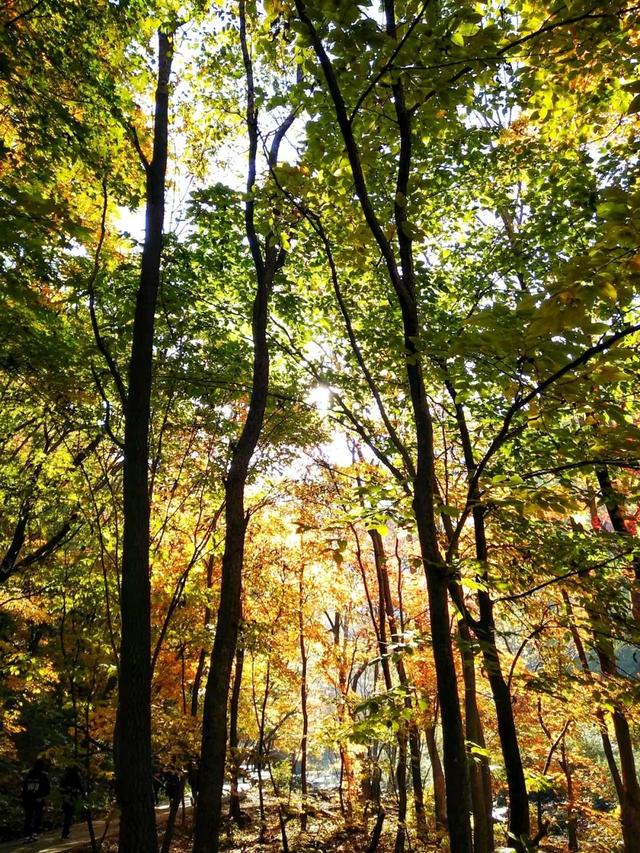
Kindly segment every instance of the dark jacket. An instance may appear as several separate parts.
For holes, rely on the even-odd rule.
[[[45,770],[34,767],[27,775],[23,781],[22,796],[24,801],[32,801],[43,800],[50,794],[50,784],[48,775]]]
[[[84,793],[84,787],[82,779],[79,772],[74,766],[66,769],[60,780],[60,790],[63,803],[75,803]]]

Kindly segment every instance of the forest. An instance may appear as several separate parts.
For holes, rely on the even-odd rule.
[[[91,853],[337,852],[450,853],[640,853],[640,3],[624,0],[0,0],[0,841],[11,851],[41,830],[65,834],[61,810],[89,829]],[[27,785],[31,767],[48,778],[47,790]]]

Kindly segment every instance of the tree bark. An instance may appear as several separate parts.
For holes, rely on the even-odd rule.
[[[566,737],[563,737],[561,744],[561,755],[559,762],[561,768],[564,774],[567,788],[567,824],[568,846],[569,853],[576,853],[579,849],[579,843],[577,831],[578,817],[576,810],[575,794],[572,769],[567,755],[566,744]]]
[[[385,816],[385,812],[383,808],[379,808],[377,817],[370,843],[367,849],[367,853],[376,853],[380,840]]]
[[[341,728],[345,727],[348,715],[348,697],[350,686],[347,670],[346,651],[347,634],[346,627],[340,612],[336,610],[333,622],[330,620],[333,637],[334,646],[338,662],[338,705],[337,709],[338,719]],[[342,813],[347,827],[352,826],[354,807],[354,773],[348,741],[341,735],[338,745],[339,749],[341,766],[339,786],[339,794]],[[340,643],[343,634],[344,640],[342,648]]]
[[[427,830],[421,769],[419,731],[413,719],[408,726],[408,737],[410,757],[410,765],[416,822],[416,833],[420,841],[427,842]],[[391,643],[397,645],[402,641],[396,621],[383,539],[379,531],[371,529],[369,533],[372,541],[379,585],[389,628]],[[405,691],[405,707],[411,711],[410,681],[401,655],[396,652],[394,659],[399,682]],[[406,766],[406,735],[405,733],[404,760]],[[398,754],[402,755],[402,745]]]
[[[487,590],[478,590],[477,597],[480,619],[470,626],[480,642],[483,658],[496,712],[498,731],[507,779],[509,798],[509,828],[516,850],[524,850],[530,835],[530,821],[528,796],[509,686],[503,675],[495,634],[494,604]],[[472,506],[476,559],[485,566],[488,558],[484,510],[480,502],[479,484],[476,480],[469,498]],[[456,417],[469,479],[474,478],[477,470],[470,434],[468,430],[464,408],[456,399],[456,391],[448,380],[447,388],[455,406]]]
[[[307,812],[307,797],[308,793],[307,780],[307,747],[309,723],[307,703],[307,654],[304,629],[304,564],[302,563],[300,568],[299,583],[298,619],[301,668],[300,696],[303,725],[300,747],[301,755],[300,771],[301,783],[301,806],[300,827],[302,832],[306,832],[308,819]]]
[[[396,833],[394,848],[394,853],[404,853],[405,848],[407,811],[407,725],[403,723],[400,728],[397,739],[398,749],[398,758],[396,768],[396,781],[398,800],[398,813]]]
[[[491,777],[487,755],[475,755],[471,753],[470,758],[470,779],[474,824],[473,829],[474,853],[491,853],[494,849],[492,807]],[[486,746],[482,724],[478,710],[475,668],[475,658],[471,643],[470,631],[464,620],[460,620],[458,626],[465,692],[465,720],[467,741],[485,750]]]
[[[436,724],[426,727],[425,734],[425,738],[429,755],[432,771],[432,776],[434,792],[434,804],[436,825],[442,830],[446,830],[447,826],[447,807],[444,774],[436,740]]]
[[[259,436],[266,406],[269,370],[269,359],[266,332],[268,305],[268,290],[264,281],[259,281],[253,308],[254,359],[252,391],[246,422],[233,455],[225,486],[226,510],[226,527],[219,606],[214,643],[204,699],[199,798],[199,806],[196,819],[194,853],[217,853],[219,846],[218,838],[220,829],[227,736],[227,705],[231,674],[241,614],[241,584],[246,525],[244,507],[244,490],[249,464]]]
[[[439,552],[434,511],[434,454],[432,418],[425,387],[419,343],[423,333],[418,313],[412,239],[406,208],[408,197],[413,135],[411,113],[406,107],[402,83],[399,79],[391,87],[398,128],[400,145],[395,195],[393,206],[400,262],[399,266],[392,246],[376,214],[367,186],[358,146],[334,66],[302,0],[295,0],[298,16],[305,27],[325,77],[350,165],[356,195],[366,222],[381,252],[401,315],[407,384],[412,409],[417,450],[417,462],[413,479],[413,507],[427,585],[435,667],[442,718],[446,788],[451,807],[449,811],[449,833],[452,853],[471,853],[470,796],[463,726],[449,623],[447,568]],[[393,0],[385,0],[386,33],[391,39],[397,40]]]
[[[625,853],[640,853],[640,792],[637,779],[633,750],[629,728],[623,713],[618,709],[612,714],[620,761],[619,769],[608,732],[605,714],[601,708],[596,708],[595,714],[598,724],[605,755],[620,807],[621,828]],[[589,681],[593,682],[593,676],[580,634],[575,624],[571,602],[567,592],[563,589],[562,596],[565,604],[570,630],[582,669]],[[616,675],[617,669],[612,649],[602,638],[603,631],[595,631],[594,642],[603,675]]]
[[[250,397],[246,419],[233,453],[225,485],[225,510],[226,530],[222,566],[220,598],[215,636],[204,701],[199,804],[195,829],[193,853],[218,853],[227,735],[227,706],[232,665],[235,652],[241,613],[241,584],[247,519],[244,508],[244,493],[249,466],[259,439],[266,409],[269,381],[269,348],[267,334],[269,299],[277,271],[284,263],[285,255],[271,231],[262,242],[256,229],[254,190],[256,184],[258,140],[258,121],[252,63],[248,46],[245,2],[241,0],[239,8],[241,47],[247,85],[246,123],[249,143],[245,227],[247,239],[255,270],[256,289],[252,310],[253,365]],[[279,145],[296,115],[292,112],[274,134],[268,156],[269,167],[274,168],[277,164]]]
[[[176,795],[170,801],[169,813],[162,842],[161,853],[169,853],[173,838],[176,818],[184,792],[185,780],[181,778],[180,788]]]
[[[152,161],[146,164],[146,229],[133,327],[128,388],[124,409],[125,421],[123,487],[124,520],[121,598],[121,632],[116,764],[116,774],[121,812],[119,842],[120,853],[156,853],[157,841],[152,785],[151,731],[150,598],[149,551],[150,507],[148,481],[149,434],[155,312],[160,279],[168,140],[168,88],[172,57],[172,39],[162,31],[158,35],[158,69]]]
[[[199,696],[201,685],[206,663],[207,654],[205,649],[201,648],[199,652],[198,661],[191,690],[191,716],[197,717],[199,708]],[[208,592],[211,589],[213,581],[213,569],[214,563],[213,556],[210,556],[207,561],[207,574],[206,587]],[[203,625],[205,630],[211,619],[211,608],[207,602],[204,611]]]
[[[239,825],[242,820],[238,787],[240,763],[240,755],[238,747],[238,727],[239,705],[244,663],[244,645],[241,637],[237,644],[233,685],[231,694],[230,711],[229,740],[230,764],[230,815]]]
[[[628,721],[621,707],[616,707],[612,713],[613,724],[619,755],[619,771],[621,784],[619,792],[621,826],[625,853],[640,853],[640,787],[638,783],[632,739]],[[606,626],[601,623],[594,626],[594,641],[603,676],[614,677],[618,675],[613,644],[606,634]]]
[[[624,509],[618,502],[608,468],[604,466],[598,466],[595,471],[601,490],[603,501],[607,510],[612,526],[616,532],[622,535],[629,536],[625,521],[625,514]],[[640,626],[640,556],[635,555],[632,559],[631,564],[633,575],[633,579],[631,591],[631,607],[632,615],[639,628]]]

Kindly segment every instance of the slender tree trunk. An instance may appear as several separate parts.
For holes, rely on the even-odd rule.
[[[628,720],[620,707],[616,707],[612,713],[613,725],[618,749],[621,786],[620,794],[621,822],[625,853],[640,853],[640,787],[638,783],[632,739]],[[614,677],[618,675],[613,644],[607,635],[606,620],[600,620],[594,626],[594,640],[603,676]]]
[[[396,768],[396,782],[398,801],[398,814],[396,834],[394,848],[394,853],[404,853],[405,848],[407,811],[407,727],[404,723],[400,729],[397,740],[398,748],[398,758]]]
[[[346,725],[348,710],[347,699],[350,687],[347,670],[346,655],[347,631],[340,612],[336,610],[334,620],[331,624],[334,641],[334,646],[338,660],[338,691],[339,695],[337,713],[341,728]],[[347,826],[351,825],[353,820],[354,798],[354,773],[348,741],[341,737],[338,745],[340,754],[341,766],[339,789],[341,808]],[[341,649],[342,636],[344,637],[343,645]]]
[[[162,842],[161,853],[169,853],[172,843],[176,819],[184,791],[185,780],[182,779],[179,791],[170,801],[169,813]]]
[[[447,826],[447,807],[444,774],[436,740],[436,728],[435,723],[425,729],[425,737],[431,765],[434,793],[434,804],[436,824],[441,830],[446,830]]]
[[[410,769],[414,799],[414,807],[416,823],[416,832],[417,838],[424,843],[428,840],[428,834],[424,801],[424,789],[422,775],[420,733],[415,721],[409,722],[409,730],[408,734],[409,740]]]
[[[227,706],[232,666],[235,653],[241,610],[241,586],[246,527],[244,492],[249,466],[261,432],[266,407],[269,383],[269,348],[267,334],[269,299],[277,271],[284,264],[285,254],[278,246],[275,235],[271,232],[261,241],[255,223],[255,190],[257,169],[258,123],[252,62],[248,45],[245,3],[241,0],[239,8],[241,48],[247,83],[246,122],[249,146],[245,226],[247,239],[255,270],[256,288],[252,311],[253,365],[250,399],[245,423],[233,452],[225,485],[225,508],[226,530],[217,625],[204,700],[199,805],[196,821],[193,853],[218,853],[227,735]],[[274,135],[268,157],[269,167],[277,166],[279,146],[295,115],[291,113]]]
[[[509,686],[503,675],[495,634],[495,623],[493,602],[488,592],[480,590],[477,595],[480,618],[478,622],[470,626],[480,642],[486,671],[496,712],[498,731],[505,768],[509,795],[509,828],[516,850],[523,851],[530,834],[530,817],[524,770],[513,711]],[[487,564],[488,556],[484,512],[480,499],[479,485],[476,481],[471,495],[476,557],[481,564]],[[448,380],[447,387],[455,406],[456,416],[468,475],[471,479],[476,473],[476,464],[463,406],[456,401],[456,391]]]
[[[229,743],[230,759],[230,815],[239,825],[242,820],[238,787],[240,763],[240,755],[238,747],[238,727],[239,705],[244,662],[244,645],[240,637],[236,651],[235,669],[230,706]]]
[[[265,761],[265,740],[266,710],[270,687],[270,657],[267,661],[267,667],[265,689],[258,722],[259,727],[258,738],[257,763],[258,785],[260,820],[261,824],[259,842],[263,843],[266,836],[267,825],[264,798],[264,789],[262,775],[263,766]]]
[[[307,703],[307,654],[304,629],[304,565],[302,562],[299,577],[298,625],[299,631],[299,642],[301,665],[301,675],[300,692],[301,710],[303,723],[300,747],[301,755],[300,769],[301,785],[301,808],[300,825],[302,833],[306,831],[308,819],[307,812],[307,798],[308,794],[307,779],[307,746],[309,722]]]
[[[191,716],[195,717],[198,716],[199,702],[199,695],[206,662],[207,653],[205,649],[201,648],[199,652],[198,661],[194,678],[191,690]],[[210,556],[207,561],[207,572],[206,587],[208,592],[211,589],[213,581],[213,569],[214,563],[213,556]],[[205,630],[211,619],[211,608],[208,602],[205,606],[203,623]]]
[[[566,738],[563,736],[561,744],[561,757],[559,761],[560,766],[564,774],[567,787],[567,823],[568,845],[569,853],[576,853],[579,849],[579,844],[577,832],[577,824],[578,816],[576,811],[575,794],[573,780],[573,776],[566,749]]]
[[[427,830],[421,769],[419,732],[413,719],[408,725],[408,737],[410,756],[410,764],[416,822],[417,837],[424,843],[427,839]],[[387,561],[382,537],[378,530],[369,530],[372,542],[379,586],[386,615],[392,644],[399,644],[401,640],[397,625],[389,578]],[[411,711],[412,705],[410,693],[411,684],[401,655],[395,655],[395,666],[399,681],[405,692],[405,707]],[[406,754],[406,741],[403,749]]]
[[[385,812],[383,808],[379,808],[377,817],[370,843],[367,849],[367,853],[376,853],[381,838],[383,825],[385,817]]]
[[[601,708],[597,708],[595,714],[598,724],[604,752],[620,806],[621,826],[625,853],[640,853],[640,799],[632,745],[628,723],[619,708],[612,715],[620,759],[620,769],[618,766],[608,731],[605,715]],[[566,609],[570,630],[582,669],[589,681],[593,681],[593,676],[581,637],[575,624],[571,602],[567,592],[563,589],[562,594]],[[602,638],[603,631],[595,630],[594,642],[603,675],[615,674],[617,669],[612,650]]]
[[[620,792],[621,820],[625,851],[640,851],[640,792],[630,729],[627,718],[621,707],[616,707],[612,714],[614,730],[618,747],[621,788]],[[618,672],[613,644],[610,638],[610,627],[608,618],[603,614],[591,617],[594,624],[594,642],[603,675],[613,677],[617,676]],[[628,536],[625,520],[624,509],[619,505],[608,470],[605,465],[596,469],[596,473],[605,505],[613,527],[618,534]],[[634,576],[631,600],[632,614],[636,622],[640,622],[640,558],[635,556],[632,561]]]
[[[116,772],[121,813],[119,839],[119,853],[156,853],[157,841],[152,785],[151,727],[150,604],[149,550],[150,509],[148,472],[151,387],[156,300],[159,287],[165,200],[165,183],[168,141],[168,88],[172,56],[171,37],[159,31],[158,71],[152,161],[146,164],[146,231],[143,249],[140,280],[136,301],[128,379],[128,390],[124,409],[125,421],[123,487],[124,520],[121,593],[121,632]]]
[[[438,548],[433,488],[435,482],[433,428],[431,413],[425,387],[419,342],[424,332],[418,313],[411,230],[407,213],[413,142],[412,115],[405,103],[403,86],[400,78],[391,85],[400,143],[394,205],[394,216],[400,265],[375,211],[367,186],[357,141],[333,63],[307,11],[304,0],[296,0],[298,15],[305,27],[325,77],[349,160],[356,195],[366,222],[381,252],[402,318],[406,376],[413,416],[417,451],[417,462],[413,479],[413,505],[427,585],[434,657],[443,728],[444,757],[447,798],[451,805],[449,812],[449,833],[452,853],[471,853],[470,799],[465,742],[450,631],[448,604],[448,572]],[[385,0],[386,33],[393,41],[397,40],[394,6],[392,0]]]
[[[493,613],[493,604],[488,593],[480,591],[478,598],[480,605],[480,624],[478,635],[482,649],[485,667],[491,690],[494,704],[502,753],[506,771],[509,796],[509,830],[517,841],[512,842],[517,850],[525,850],[526,841],[530,835],[530,824],[529,805],[523,766],[509,686],[503,674],[495,638],[495,623]]]
[[[493,831],[491,777],[487,755],[470,754],[470,777],[474,825],[473,837],[474,841],[474,853],[490,853],[494,850]],[[482,724],[478,710],[474,654],[471,644],[471,637],[468,627],[464,621],[460,620],[458,625],[465,691],[465,717],[467,741],[483,750],[486,746]]]
[[[218,838],[220,827],[227,738],[227,700],[240,619],[241,581],[245,531],[244,500],[244,482],[248,465],[246,457],[236,463],[237,450],[225,485],[226,503],[226,538],[223,559],[221,592],[215,636],[204,699],[201,756],[199,783],[199,806],[196,817],[194,853],[215,853],[218,849]]]

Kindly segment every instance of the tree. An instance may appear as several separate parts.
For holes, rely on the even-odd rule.
[[[149,432],[155,314],[160,278],[165,202],[165,181],[168,153],[169,87],[173,49],[172,34],[161,29],[158,33],[158,71],[155,104],[152,156],[150,160],[142,159],[146,175],[146,227],[132,336],[127,388],[113,375],[122,398],[125,423],[123,481],[123,553],[122,558],[120,663],[116,755],[118,796],[122,811],[119,841],[121,850],[154,853],[157,845],[152,788],[150,699],[151,677],[150,653],[149,506]]]

